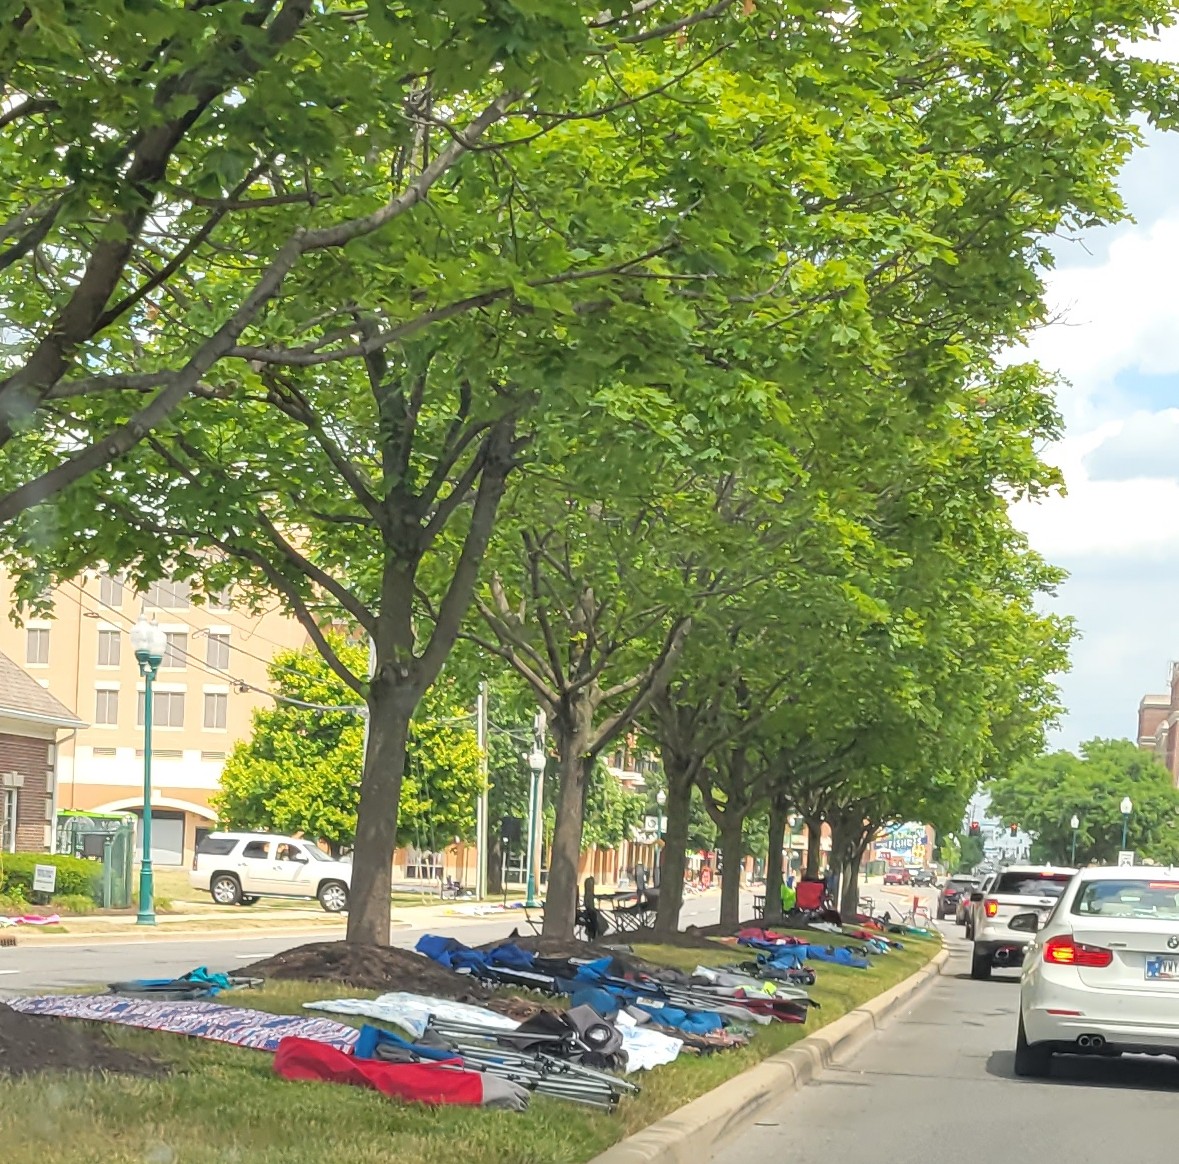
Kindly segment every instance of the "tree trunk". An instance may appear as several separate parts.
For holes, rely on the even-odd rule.
[[[408,732],[417,697],[409,688],[375,680],[370,689],[368,738],[359,801],[356,840],[352,868],[347,934],[348,942],[388,945],[390,936],[391,875],[396,839],[398,801],[404,772]]]
[[[666,823],[662,856],[661,881],[658,899],[656,929],[660,934],[669,935],[676,933],[679,927],[679,916],[682,908],[687,845],[690,829],[692,783],[689,775],[682,771],[673,773],[665,767],[668,780],[668,793]]]
[[[783,883],[783,860],[782,853],[787,823],[788,811],[786,801],[775,799],[770,802],[768,834],[767,863],[765,882],[766,903],[764,915],[776,917],[781,915],[781,890]]]
[[[822,818],[807,818],[806,820],[807,832],[807,849],[804,875],[809,878],[815,878],[819,875],[821,859]]]
[[[860,875],[862,860],[862,850],[845,863],[842,881],[842,891],[840,899],[840,912],[846,918],[853,918],[859,911],[860,883]]]
[[[502,840],[498,834],[498,821],[496,825],[489,825],[489,831],[497,834],[489,838],[487,854],[483,858],[486,862],[486,883],[488,887],[488,896],[502,896],[504,891],[503,872],[503,849]]]
[[[586,752],[593,709],[577,708],[585,722],[583,730],[571,729],[557,720],[553,725],[559,752],[559,784],[542,931],[544,937],[572,938],[578,901],[577,874],[581,852],[586,798],[593,757]]]
[[[721,833],[721,848],[724,870],[721,887],[720,921],[723,926],[736,927],[740,921],[740,873],[743,848],[742,830],[744,819],[743,815],[733,814],[730,820],[730,811],[725,811]]]

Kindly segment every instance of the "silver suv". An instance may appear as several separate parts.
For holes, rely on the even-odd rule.
[[[216,903],[222,905],[253,905],[263,896],[317,899],[324,910],[334,913],[347,910],[350,888],[351,865],[330,858],[311,841],[262,833],[214,832],[203,839],[197,849],[189,877],[191,887],[209,892]]]

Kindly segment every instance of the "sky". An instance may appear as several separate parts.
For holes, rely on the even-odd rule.
[[[1036,549],[1070,573],[1050,607],[1077,620],[1079,635],[1072,649],[1072,670],[1059,678],[1067,711],[1049,745],[1070,748],[1093,736],[1134,738],[1138,704],[1144,693],[1167,691],[1171,663],[1179,660],[1179,133],[1146,132],[1146,145],[1129,160],[1121,176],[1121,191],[1134,221],[1099,230],[1057,247],[1057,265],[1046,277],[1051,322],[1032,337],[1028,354],[1065,378],[1057,399],[1066,427],[1064,439],[1045,453],[1064,473],[1068,494],[1036,504],[1016,506],[1014,516]],[[1179,62],[1179,30],[1170,29],[1150,55]]]

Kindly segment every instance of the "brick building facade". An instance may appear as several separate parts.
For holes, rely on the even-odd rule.
[[[1171,666],[1170,689],[1166,694],[1146,694],[1139,703],[1137,742],[1142,750],[1152,751],[1171,773],[1174,782],[1179,788],[1179,662]]]
[[[0,654],[0,852],[44,852],[52,849],[57,805],[57,749],[61,735],[84,726],[66,707],[5,655]]]

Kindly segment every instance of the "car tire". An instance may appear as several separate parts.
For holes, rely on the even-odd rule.
[[[1019,1019],[1014,1059],[1014,1071],[1017,1076],[1024,1078],[1042,1078],[1049,1074],[1052,1055],[1052,1051],[1048,1046],[1041,1044],[1030,1044],[1027,1040],[1025,1028],[1021,1012]]]
[[[213,876],[210,885],[210,893],[215,903],[219,905],[239,905],[243,899],[241,884],[237,877],[232,874],[223,873]]]
[[[974,951],[972,955],[971,968],[971,979],[983,981],[991,979],[992,967],[991,955],[984,951]]]
[[[329,881],[323,883],[318,890],[317,897],[321,906],[326,912],[333,913],[345,911],[348,906],[349,892],[347,886],[338,881]]]
[[[249,895],[251,896],[242,896],[240,903],[243,906],[251,906],[256,904],[260,900],[259,896]]]

